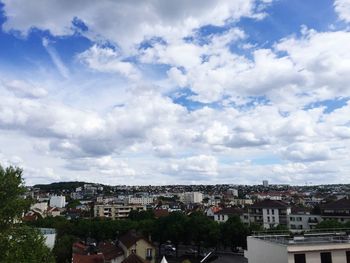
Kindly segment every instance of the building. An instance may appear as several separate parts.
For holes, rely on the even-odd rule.
[[[301,231],[313,229],[317,226],[316,225],[322,221],[322,219],[320,215],[311,214],[309,210],[305,209],[296,208],[292,208],[292,212],[289,216],[288,224],[288,228],[292,231]]]
[[[102,253],[104,257],[105,263],[120,263],[125,259],[123,250],[118,246],[111,242],[100,242],[98,246],[98,251]]]
[[[307,234],[300,236],[291,237],[288,235],[271,235],[251,236],[247,237],[247,251],[244,253],[249,263],[343,263],[350,262],[350,236],[345,232],[332,233],[328,232],[329,233]]]
[[[321,206],[321,215],[323,219],[323,220],[327,220],[331,219],[336,220],[342,223],[344,223],[350,221],[350,199],[348,198],[343,198],[333,202],[331,202]]]
[[[51,249],[53,249],[56,239],[56,230],[52,228],[39,228],[39,230],[44,237],[45,241],[45,245]]]
[[[214,214],[214,220],[219,223],[223,223],[225,222],[231,217],[237,216],[238,217],[243,221],[243,210],[238,208],[230,207],[229,208],[225,208],[219,211]]]
[[[138,257],[149,263],[155,263],[155,254],[156,250],[154,246],[149,239],[147,239],[135,231],[133,230],[132,230],[120,237],[119,241],[119,245],[124,252],[124,256],[125,256],[127,260],[132,254],[134,254]]]
[[[152,197],[129,197],[128,200],[128,204],[146,205],[153,204],[154,202],[154,198]]]
[[[50,198],[50,202],[49,204],[51,207],[64,208],[66,204],[66,200],[65,196],[58,196],[54,195],[56,196],[51,196]]]
[[[267,229],[281,225],[288,227],[288,217],[291,212],[291,207],[287,204],[282,201],[265,199],[265,200],[257,202],[248,208],[249,223],[255,223],[260,224],[266,229]]]
[[[123,219],[128,218],[129,214],[132,210],[140,211],[144,211],[146,210],[145,206],[139,205],[131,205],[111,204],[96,204],[94,207],[94,216],[97,217],[102,217],[114,219]]]
[[[186,192],[180,195],[180,200],[185,204],[202,203],[203,199],[203,194],[199,192]]]
[[[269,187],[269,185],[268,180],[263,180],[263,186],[265,187]]]
[[[230,188],[227,190],[227,195],[234,196],[234,197],[238,197],[238,189]]]

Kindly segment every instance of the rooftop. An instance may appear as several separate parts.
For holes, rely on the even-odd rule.
[[[271,242],[289,246],[298,245],[308,245],[323,244],[327,244],[334,243],[332,244],[346,243],[350,243],[350,230],[341,230],[337,231],[333,230],[331,231],[315,233],[307,233],[303,235],[293,236],[288,235],[284,234],[278,235],[279,234],[271,235],[263,235],[265,234],[253,236],[255,238]]]

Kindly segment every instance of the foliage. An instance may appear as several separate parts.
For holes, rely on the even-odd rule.
[[[57,239],[55,245],[53,249],[53,252],[55,256],[55,259],[56,263],[70,263],[72,255],[72,246],[76,238],[74,236],[65,234],[64,235],[58,238]]]
[[[12,262],[21,263],[45,263],[54,262],[50,249],[46,247],[44,237],[40,234],[38,230],[27,226],[18,226],[8,229],[0,234],[0,250],[2,254],[1,262],[7,263],[14,263]]]
[[[10,167],[3,169],[0,165],[0,204],[1,202],[0,211],[0,232],[5,230],[12,226],[16,220],[20,218],[23,212],[29,208],[30,203],[21,196],[25,193],[24,183],[22,177],[22,170],[18,168]]]
[[[247,226],[243,224],[238,216],[233,216],[235,217],[230,217],[225,223],[221,225],[221,231],[222,241],[224,245],[225,246],[229,246],[234,249],[234,248],[239,247],[246,247],[246,238],[249,232],[249,230]]]
[[[325,220],[316,225],[316,228],[319,229],[328,229],[339,228],[343,228],[344,226],[344,225],[336,220]]]
[[[4,169],[0,166],[0,239],[1,262],[10,263],[41,263],[54,262],[50,249],[46,247],[44,238],[39,231],[31,227],[17,223],[23,212],[29,208],[30,203],[21,196],[25,193],[24,183],[22,177],[22,169],[11,167]]]

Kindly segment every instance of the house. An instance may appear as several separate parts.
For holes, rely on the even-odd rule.
[[[111,242],[100,242],[98,246],[98,251],[102,253],[104,256],[105,263],[120,263],[125,259],[124,255],[124,251],[118,246]]]
[[[146,263],[149,262],[145,260],[136,254],[130,254],[127,258],[122,261],[122,263]]]
[[[136,254],[136,255],[144,260],[149,263],[155,263],[155,252],[156,250],[154,246],[151,242],[151,241],[147,239],[135,231],[133,230],[132,230],[120,237],[119,241],[119,245],[124,252],[125,257],[127,258],[132,254]]]
[[[219,211],[214,214],[214,220],[219,223],[223,223],[227,221],[229,218],[234,216],[241,217],[243,214],[243,210],[238,208],[232,207],[228,207],[230,208],[223,208],[223,209]]]
[[[291,212],[291,206],[282,201],[266,199],[262,201],[257,202],[248,208],[249,223],[256,223],[262,225],[266,229],[267,229],[281,225],[288,227],[288,217]]]
[[[328,231],[325,233],[305,233],[304,235],[291,237],[288,235],[265,235],[251,236],[247,237],[247,250],[243,253],[250,263],[304,263],[308,262],[317,263],[331,263],[350,262],[350,236],[345,232],[339,232],[339,231],[332,233]]]
[[[294,207],[291,211],[291,214],[289,214],[288,221],[288,227],[292,232],[314,229],[318,223],[319,223],[323,220],[322,219],[320,215],[316,215],[311,213],[310,209]]]

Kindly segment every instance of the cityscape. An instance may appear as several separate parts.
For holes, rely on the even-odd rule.
[[[0,263],[350,263],[350,0],[44,0],[0,0]]]

